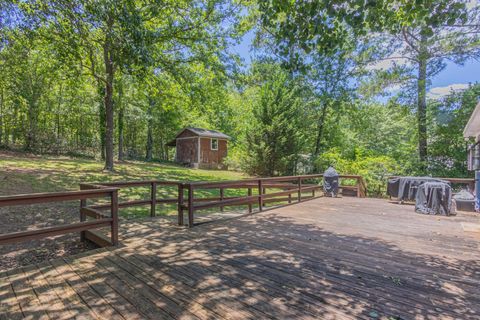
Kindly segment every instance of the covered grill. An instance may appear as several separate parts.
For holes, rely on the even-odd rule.
[[[415,201],[417,193],[419,187],[425,183],[430,182],[437,182],[442,183],[449,184],[449,182],[436,178],[428,177],[412,177],[409,176],[405,177],[401,177],[393,178],[388,181],[387,190],[388,195],[392,197],[397,198],[399,202],[408,201]]]
[[[331,166],[324,172],[323,177],[323,182],[324,192],[326,196],[336,197],[338,193],[339,185],[339,175],[337,171],[332,167]]]
[[[418,213],[438,215],[447,215],[447,216],[451,214],[451,199],[452,195],[451,192],[451,188],[449,184],[444,182],[425,182],[419,186],[416,196],[415,211]]]

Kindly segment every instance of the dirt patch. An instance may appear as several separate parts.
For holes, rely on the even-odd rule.
[[[19,267],[43,262],[58,258],[64,257],[72,255],[97,248],[97,246],[90,242],[80,242],[78,234],[71,234],[52,239],[48,239],[36,241],[30,241],[22,243],[2,246],[0,248],[0,271],[18,268]]]
[[[57,237],[52,239],[48,239],[29,241],[13,244],[0,246],[0,270],[5,270],[50,260],[78,253],[95,248],[95,245],[91,243],[82,243],[79,238],[79,233],[75,233]],[[61,203],[52,203],[39,205],[8,207],[0,208],[0,234],[3,234],[49,227],[77,222],[79,222],[78,201]]]
[[[22,152],[7,150],[0,150],[0,156],[3,158],[19,158],[17,157],[33,159],[37,158],[41,158],[41,156],[39,155],[34,154],[30,153]]]

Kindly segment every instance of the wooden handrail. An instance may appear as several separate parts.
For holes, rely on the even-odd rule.
[[[154,183],[158,185],[164,185],[175,186],[181,183],[181,182],[174,181],[158,180],[140,180],[136,181],[121,181],[113,182],[89,183],[83,183],[83,185],[93,185],[104,186],[125,187],[148,186]]]
[[[60,202],[72,200],[77,200],[93,198],[99,198],[107,196],[112,192],[119,190],[116,188],[102,188],[104,189],[86,190],[76,191],[56,192],[44,193],[22,194],[6,196],[0,196],[0,207],[9,206],[24,205],[44,203],[55,202]]]
[[[98,228],[111,225],[113,218],[103,218],[90,221],[82,222],[66,225],[44,228],[33,230],[17,232],[5,234],[0,235],[0,244],[6,244],[25,241],[30,240],[39,239],[52,236],[61,235],[73,232],[84,231],[91,229]]]
[[[264,177],[227,181],[207,181],[182,183],[175,181],[149,180],[141,181],[124,181],[101,183],[81,184],[85,188],[98,188],[115,187],[119,188],[130,187],[150,187],[150,198],[142,200],[135,200],[118,203],[118,208],[147,205],[151,205],[150,215],[155,217],[155,210],[156,204],[163,203],[177,203],[179,225],[183,225],[183,213],[185,209],[188,210],[188,214],[189,226],[193,225],[194,214],[195,210],[218,207],[223,211],[224,207],[241,204],[248,205],[249,212],[252,212],[252,206],[257,202],[258,210],[262,212],[265,202],[276,202],[276,197],[287,196],[289,197],[280,199],[292,204],[292,199],[296,199],[301,202],[305,192],[311,192],[313,197],[315,197],[315,192],[321,189],[320,185],[310,183],[308,180],[323,178],[323,174],[313,174],[311,175],[271,177]],[[178,194],[177,198],[162,199],[157,197],[157,186],[173,186],[178,186]],[[356,175],[340,175],[339,178],[344,179],[355,179],[357,182],[355,187],[357,192],[358,197],[366,197],[366,186],[362,176]],[[194,196],[195,191],[200,189],[205,190],[214,189],[218,189],[220,195],[215,197],[199,198]],[[247,189],[247,196],[225,196],[225,189]],[[98,205],[92,205],[88,208],[99,210],[109,209],[109,205],[100,204]],[[266,188],[271,189],[281,189],[273,193],[265,194]],[[187,190],[187,197],[184,201],[184,190]],[[258,190],[257,195],[253,195],[254,188]],[[311,198],[309,195],[304,198]],[[308,183],[303,183],[305,179]],[[187,205],[183,204],[186,200]]]
[[[194,210],[217,207],[222,211],[224,206],[239,205],[248,205],[248,212],[252,212],[254,203],[257,203],[259,212],[263,210],[265,203],[286,201],[290,204],[296,195],[297,202],[315,197],[315,191],[320,190],[321,186],[307,180],[323,178],[323,174],[309,175],[248,179],[232,181],[196,182],[183,183],[172,181],[151,180],[141,181],[126,181],[99,183],[81,183],[79,191],[56,192],[0,196],[0,207],[67,201],[80,200],[80,222],[78,223],[0,235],[0,244],[40,238],[80,231],[82,239],[96,239],[103,243],[109,242],[115,246],[118,242],[118,208],[146,205],[151,205],[150,212],[151,216],[155,216],[155,206],[160,203],[177,203],[178,209],[178,224],[183,225],[183,210],[188,209],[188,219],[190,228],[194,223]],[[124,187],[150,187],[150,199],[118,202],[118,192]],[[158,186],[178,186],[177,198],[158,198],[157,192]],[[194,194],[195,190],[201,189],[205,190],[218,188],[220,193],[219,197],[196,198]],[[340,178],[357,179],[357,191],[359,196],[365,196],[366,187],[362,177],[355,175],[340,175]],[[89,231],[106,225],[110,226],[111,235],[110,240],[100,239],[100,234]],[[247,196],[225,196],[225,189],[247,189]],[[110,203],[88,205],[87,200],[101,198],[110,197]],[[184,203],[184,189],[188,190],[187,206]],[[276,190],[275,192],[265,193],[267,188]],[[110,215],[104,214],[102,210],[110,210]],[[253,189],[258,189],[258,194],[253,194]],[[310,191],[312,195],[303,195]],[[95,220],[88,221],[88,217]]]
[[[448,181],[448,182],[456,184],[464,184],[468,185],[471,190],[474,190],[475,188],[475,179],[473,178],[455,178],[437,177],[433,177],[431,178],[438,179]],[[403,176],[391,176],[387,177],[387,180],[398,178],[400,178]]]
[[[186,205],[183,202],[183,193],[182,195],[181,204],[179,204],[179,224],[183,224],[183,212],[186,208],[188,212],[188,224],[191,228],[194,224],[194,214],[196,210],[218,207],[221,209],[226,206],[243,205],[248,205],[248,212],[252,213],[252,206],[256,203],[259,211],[262,211],[266,202],[280,202],[287,201],[292,204],[292,194],[296,194],[297,201],[304,199],[315,197],[315,191],[322,188],[320,184],[303,183],[303,180],[323,178],[323,174],[316,174],[314,175],[290,176],[280,177],[248,179],[231,181],[193,182],[182,184],[182,190],[188,189],[188,196]],[[207,190],[209,189],[219,189],[220,193],[220,197],[200,198],[195,197],[195,190]],[[225,189],[242,189],[246,188],[248,192],[246,196],[225,197],[224,192]],[[272,189],[280,189],[279,191],[268,193],[265,192],[267,188]],[[312,192],[312,196],[303,196],[304,192]],[[253,195],[253,189],[257,189],[257,194]],[[207,199],[212,201],[205,202]],[[289,196],[279,198],[281,196]]]
[[[90,230],[107,226],[111,227],[111,245],[118,245],[118,206],[116,205],[118,194],[118,189],[109,187],[98,188],[94,187],[90,188],[85,188],[87,190],[59,192],[25,194],[6,196],[0,196],[0,207],[23,205],[29,205],[43,203],[49,203],[76,200],[80,200],[81,205],[80,210],[80,222],[64,225],[10,233],[0,235],[0,245],[54,236],[75,232],[81,232],[83,240],[83,235]],[[91,209],[84,207],[88,199],[98,199],[96,198],[110,197],[110,207],[111,211],[109,216]],[[87,215],[96,219],[92,221],[86,221]]]
[[[193,187],[198,187],[202,186],[203,189],[206,186],[212,187],[216,187],[218,188],[224,185],[233,186],[239,184],[256,183],[259,181],[265,182],[268,181],[296,181],[300,178],[303,180],[311,178],[319,178],[323,177],[323,174],[313,174],[311,175],[291,176],[269,177],[265,177],[245,179],[240,180],[224,181],[210,181],[192,182],[186,183],[195,186]]]
[[[258,211],[262,211],[266,202],[280,202],[287,201],[292,204],[292,195],[296,195],[297,202],[315,197],[315,191],[320,190],[323,186],[310,183],[305,183],[302,181],[307,180],[323,178],[323,174],[314,174],[312,175],[289,176],[265,178],[265,177],[228,181],[214,181],[192,182],[184,183],[179,186],[179,190],[178,221],[179,225],[183,225],[183,213],[186,209],[188,213],[188,224],[191,228],[194,224],[194,214],[196,210],[218,207],[222,210],[225,206],[244,205],[248,205],[248,212],[251,213],[253,204],[257,204]],[[344,179],[353,179],[357,181],[355,187],[357,191],[357,197],[366,197],[366,184],[361,175],[340,175],[339,178]],[[220,197],[199,198],[195,197],[195,190],[207,190],[210,189],[219,189]],[[227,189],[245,189],[249,192],[245,196],[225,197],[224,192]],[[184,189],[188,190],[188,194],[186,204],[184,204],[183,193]],[[273,189],[281,189],[280,191],[265,193],[266,188]],[[306,192],[311,192],[312,196],[306,196],[302,194]],[[257,189],[257,195],[252,194],[253,189]],[[289,196],[280,198],[282,196]]]
[[[453,183],[463,183],[467,184],[468,183],[473,182],[476,180],[473,178],[458,178],[440,177],[432,177],[430,178],[444,180],[449,181]],[[387,178],[388,180],[397,178],[401,178],[403,176],[388,176]]]
[[[121,208],[139,206],[150,205],[150,216],[152,217],[156,216],[156,206],[160,203],[178,203],[178,199],[174,198],[164,199],[157,197],[157,192],[158,186],[178,186],[182,183],[175,181],[153,180],[142,180],[140,181],[128,181],[106,182],[84,183],[80,184],[81,189],[91,189],[98,188],[102,189],[112,187],[118,188],[119,191],[121,188],[142,187],[148,187],[150,196],[148,199],[126,201],[118,203],[118,207]],[[109,205],[99,204],[101,205],[91,205],[90,208],[98,210],[104,210],[109,208]]]

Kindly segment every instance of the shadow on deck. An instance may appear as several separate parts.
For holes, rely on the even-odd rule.
[[[158,219],[129,222],[121,227],[121,247],[110,250],[100,249],[73,257],[11,271],[0,275],[0,319],[29,318],[142,319],[261,319],[265,318],[286,319],[478,319],[480,315],[480,267],[479,234],[465,231],[464,224],[479,224],[478,216],[435,217],[415,214],[412,207],[392,204],[385,200],[349,198],[337,199],[322,198],[299,204],[239,218],[205,224],[189,230],[175,227]]]

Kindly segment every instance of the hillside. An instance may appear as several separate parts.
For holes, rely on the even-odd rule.
[[[0,196],[26,193],[47,192],[70,190],[78,190],[80,182],[98,182],[153,179],[190,181],[240,179],[246,177],[239,172],[198,170],[186,168],[170,164],[149,163],[128,161],[116,164],[116,169],[114,173],[103,171],[103,164],[94,160],[78,159],[63,157],[37,156],[15,153],[1,152],[0,157]],[[0,234],[76,222],[79,220],[78,201],[65,202],[0,208]],[[89,243],[84,244],[78,241],[78,234],[74,233],[52,239],[37,240],[2,246],[0,253],[3,257],[0,263],[0,270],[7,269],[81,252],[92,247]],[[120,200],[140,199],[148,197],[150,191],[146,188],[122,188],[120,195]],[[122,220],[149,216],[149,210],[148,206],[121,209],[119,213]],[[158,191],[158,197],[173,198],[177,196],[176,188],[161,187]],[[158,205],[157,215],[176,214],[176,205]]]
[[[246,178],[244,174],[238,172],[214,170],[191,169],[171,164],[149,163],[133,161],[128,161],[116,163],[116,168],[114,173],[103,171],[103,162],[92,160],[61,157],[38,156],[13,153],[0,152],[0,195],[9,195],[22,193],[47,192],[69,190],[76,190],[81,182],[96,182],[155,179],[162,180],[197,181],[210,180],[225,180]]]

